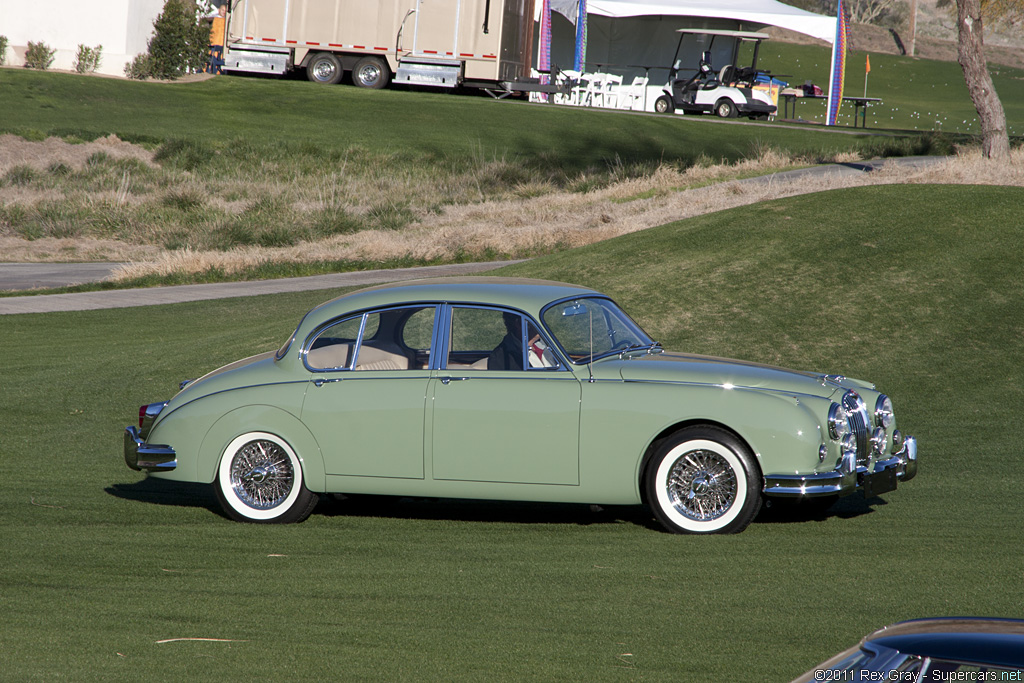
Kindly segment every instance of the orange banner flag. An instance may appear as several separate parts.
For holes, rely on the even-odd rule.
[[[870,73],[871,69],[870,61],[870,57],[868,54],[866,57],[866,69],[865,74]]]

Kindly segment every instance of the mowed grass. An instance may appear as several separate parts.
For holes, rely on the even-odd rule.
[[[509,268],[503,274],[550,278],[594,286],[612,295],[669,348],[744,358],[871,379],[894,398],[900,427],[921,440],[921,470],[917,479],[878,500],[846,499],[825,519],[759,520],[737,537],[685,537],[661,532],[643,509],[453,501],[327,501],[301,526],[269,527],[231,523],[219,514],[210,490],[145,479],[122,464],[121,433],[141,403],[170,397],[179,381],[281,343],[307,309],[332,295],[316,292],[135,309],[0,317],[0,348],[6,361],[0,395],[0,512],[6,556],[0,570],[0,643],[6,680],[239,680],[248,679],[633,681],[788,680],[878,627],[901,619],[939,615],[1021,616],[1024,593],[1019,490],[1024,473],[1017,426],[1024,401],[1023,232],[1014,214],[1024,190],[1004,187],[891,186],[821,193],[703,216]]]
[[[523,158],[542,168],[555,168],[570,174],[621,162],[692,162],[704,156],[717,160],[736,160],[750,155],[751,145],[771,144],[794,153],[815,155],[835,149],[898,152],[901,143],[908,151],[920,147],[914,132],[906,143],[862,135],[838,137],[828,130],[771,130],[755,126],[720,126],[709,117],[697,117],[685,126],[677,116],[639,116],[584,108],[531,106],[525,103],[455,95],[443,92],[369,91],[353,87],[325,87],[303,81],[223,77],[196,83],[147,83],[0,69],[0,82],[8,93],[0,103],[0,131],[30,135],[73,135],[84,139],[113,133],[126,140],[159,144],[175,139],[192,141],[203,157],[237,144],[237,137],[259,148],[273,160],[283,147],[290,151],[319,151],[330,162],[330,151],[352,147],[376,153],[399,154],[394,163],[428,160],[435,163],[480,157]]]

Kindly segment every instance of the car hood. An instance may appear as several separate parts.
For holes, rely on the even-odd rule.
[[[623,381],[654,381],[720,385],[816,396],[827,399],[844,388],[864,388],[871,385],[817,373],[799,371],[751,362],[707,356],[666,352],[611,360],[597,365],[607,365],[606,370],[616,371]]]

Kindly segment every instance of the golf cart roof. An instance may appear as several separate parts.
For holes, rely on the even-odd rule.
[[[698,34],[714,36],[733,37],[742,40],[765,40],[770,39],[770,35],[765,33],[734,30],[714,30],[691,28],[683,28],[676,31],[683,34]]]

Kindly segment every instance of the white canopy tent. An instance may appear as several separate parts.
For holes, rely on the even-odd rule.
[[[694,17],[731,20],[743,23],[745,28],[751,29],[757,26],[776,26],[805,34],[832,43],[836,33],[836,18],[815,14],[772,0],[587,0],[587,11],[590,16],[617,18],[654,16],[671,17]],[[551,9],[572,20],[578,13],[578,0],[550,0]]]
[[[815,14],[772,0],[586,0],[587,26],[585,71],[607,71],[622,75],[626,82],[641,75],[649,86],[666,82],[680,38],[679,29],[730,30],[756,31],[768,26],[774,26],[798,32],[834,44],[837,31],[837,18]],[[552,15],[551,28],[550,63],[564,70],[574,64],[576,45],[576,20],[579,10],[579,0],[549,0]],[[711,40],[699,35],[682,43],[678,66],[696,68],[703,52],[710,49],[713,67],[717,69],[727,65],[733,56],[733,42],[729,40]],[[536,0],[537,18],[541,18],[542,2]]]
[[[588,22],[586,48],[587,70],[612,68],[627,75],[649,72],[651,78],[665,77],[679,40],[678,28],[758,30],[766,26],[776,26],[808,35],[832,43],[836,34],[836,18],[815,14],[771,0],[587,0]],[[552,21],[551,62],[563,68],[572,68],[576,47],[575,19],[578,12],[579,0],[550,0]],[[704,40],[687,40],[680,55],[684,64],[697,65],[701,52],[708,47]],[[732,51],[731,41],[720,40],[714,43],[713,62],[720,68]],[[542,2],[537,2],[538,18]]]

